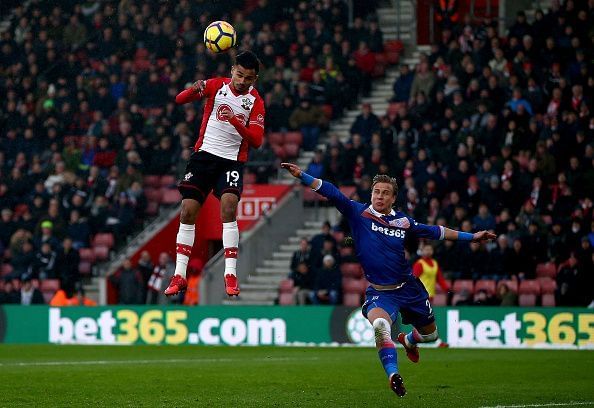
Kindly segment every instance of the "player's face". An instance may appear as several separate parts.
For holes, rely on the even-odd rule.
[[[231,78],[233,86],[237,92],[242,93],[246,92],[254,83],[258,77],[254,69],[247,69],[239,65],[234,65],[231,70],[232,78]]]
[[[376,183],[372,189],[372,197],[371,195],[372,206],[374,210],[384,214],[389,214],[394,204],[396,199],[392,185],[388,183]]]

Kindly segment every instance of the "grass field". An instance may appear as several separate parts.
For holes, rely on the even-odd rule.
[[[408,407],[559,406],[594,406],[594,351],[578,351],[422,349],[420,363],[413,366],[399,350],[400,369],[409,393],[401,400],[391,392],[375,351],[369,348],[278,348],[266,347],[248,348],[173,346],[106,347],[102,346],[23,346],[1,345],[0,350],[0,406],[118,406],[141,407],[155,406],[254,407],[286,406],[297,407],[372,407],[395,406]]]

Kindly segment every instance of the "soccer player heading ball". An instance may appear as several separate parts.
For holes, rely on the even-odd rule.
[[[240,291],[236,274],[236,266],[238,254],[239,233],[236,218],[237,208],[243,185],[243,168],[248,156],[249,147],[258,148],[262,143],[264,132],[264,102],[253,85],[258,76],[260,62],[254,53],[247,51],[237,54],[231,73],[231,78],[214,78],[204,81],[197,81],[193,85],[176,96],[176,103],[183,104],[205,99],[204,112],[198,139],[179,186],[182,197],[180,224],[176,241],[176,266],[175,273],[164,293],[168,295],[174,295],[187,288],[186,271],[194,240],[196,218],[208,194],[212,191],[221,202],[221,217],[223,224],[222,238],[225,254],[225,268],[224,277],[226,292],[229,296],[238,296]]]
[[[405,258],[404,245],[405,238],[418,238],[441,239],[479,242],[496,238],[495,234],[483,230],[473,234],[454,230],[440,226],[429,226],[417,222],[403,213],[392,209],[397,197],[397,184],[395,179],[385,175],[375,175],[372,186],[371,206],[350,200],[339,191],[332,183],[314,178],[301,170],[297,165],[282,162],[281,166],[286,169],[294,176],[326,198],[346,217],[350,225],[359,261],[370,284],[366,292],[366,299],[362,307],[362,313],[370,322],[374,328],[376,345],[381,362],[389,379],[390,388],[401,398],[406,392],[402,378],[399,373],[395,345],[391,337],[391,325],[397,318],[398,313],[402,314],[403,323],[413,325],[414,329],[409,334],[399,333],[398,340],[405,348],[408,358],[415,363],[419,361],[418,343],[433,342],[438,338],[434,315],[429,300],[429,296],[422,283],[412,274],[411,267]]]

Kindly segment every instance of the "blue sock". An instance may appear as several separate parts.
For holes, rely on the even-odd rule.
[[[406,335],[406,338],[410,345],[415,345],[421,341],[423,339],[420,339],[416,336],[415,335],[416,333],[415,330],[412,331]]]
[[[388,377],[390,377],[394,373],[398,373],[398,369],[396,349],[394,344],[386,342],[382,346],[379,350],[378,353],[381,362]]]

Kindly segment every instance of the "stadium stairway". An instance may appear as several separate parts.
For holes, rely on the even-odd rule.
[[[278,248],[273,252],[271,257],[262,261],[260,265],[256,267],[254,272],[249,276],[247,282],[240,285],[241,291],[239,298],[235,299],[223,300],[223,304],[234,305],[274,305],[278,296],[278,290],[280,281],[287,278],[290,271],[290,264],[293,252],[299,249],[299,242],[302,237],[306,237],[310,238],[320,232],[323,221],[304,221],[302,228],[296,230],[294,235],[288,238],[287,242],[278,245]]]
[[[384,7],[378,9],[379,26],[384,34],[384,41],[399,40],[404,43],[405,56],[399,62],[408,64],[413,68],[419,61],[420,53],[429,53],[431,47],[414,45],[416,28],[414,4],[409,0],[394,0],[384,3]],[[387,113],[389,102],[393,95],[393,85],[399,74],[397,66],[393,66],[387,69],[384,77],[374,80],[371,94],[367,97],[361,99],[354,109],[346,111],[344,116],[330,124],[327,134],[337,134],[343,142],[350,138],[350,129],[357,116],[361,113],[361,104],[370,103],[375,114],[381,117]],[[314,156],[314,152],[302,150],[294,162],[305,170]],[[287,172],[282,171],[280,175],[279,183],[286,184],[293,184],[294,178]],[[317,148],[324,150],[328,137],[321,137]]]

